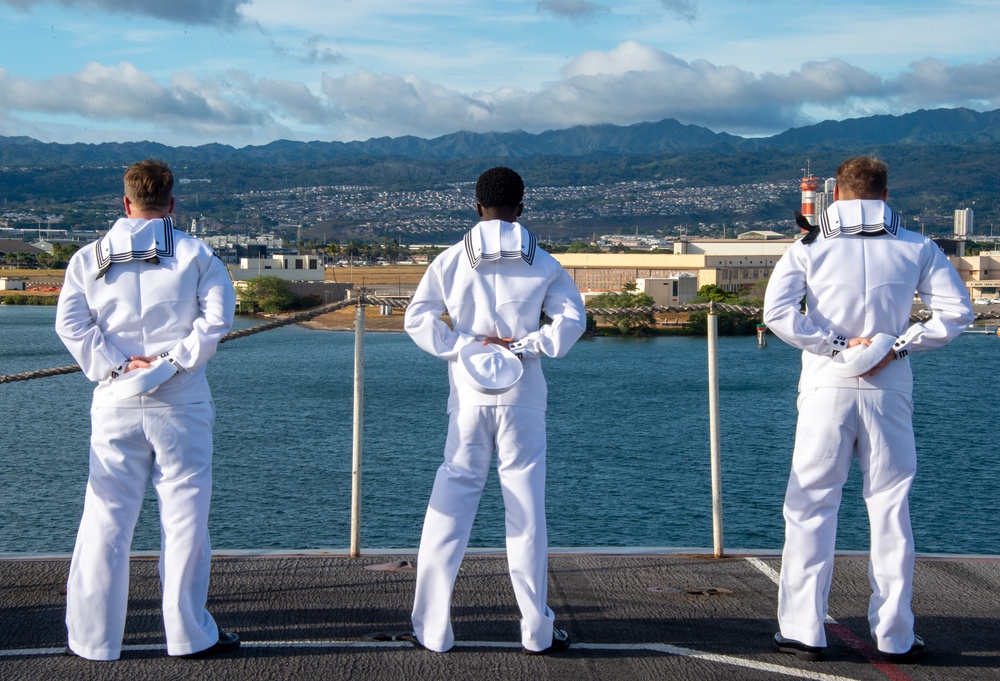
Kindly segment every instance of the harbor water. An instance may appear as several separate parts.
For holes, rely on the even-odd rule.
[[[549,385],[547,509],[551,547],[712,547],[712,532],[707,390],[707,359],[705,338],[665,337],[638,339],[586,338],[566,358],[543,363]],[[211,535],[214,549],[344,549],[349,545],[354,336],[349,332],[326,332],[291,326],[225,343],[208,367],[217,410]],[[1000,460],[996,400],[1000,390],[997,336],[965,334],[943,350],[912,356],[919,469],[910,501],[918,552],[1000,554],[996,471]],[[420,351],[403,333],[367,333],[361,544],[363,548],[415,548],[435,471],[441,460],[446,426],[447,375],[444,363]],[[91,382],[80,373],[0,385],[0,553],[69,553],[72,549],[86,486]],[[754,337],[725,337],[719,346],[723,508],[726,549],[781,549],[783,534],[781,507],[793,443],[799,353],[771,336],[767,348],[758,348]],[[0,306],[0,375],[73,364],[53,330],[54,308]],[[856,464],[839,515],[838,550],[866,550],[868,527]],[[494,470],[478,511],[471,547],[503,546],[502,502]],[[158,550],[159,531],[155,499],[149,492],[136,531],[132,550]],[[239,328],[259,322],[239,318]]]

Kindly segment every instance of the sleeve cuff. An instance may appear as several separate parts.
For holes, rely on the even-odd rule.
[[[108,376],[108,380],[113,380],[123,374],[124,374],[127,367],[131,360],[127,357],[119,366],[111,370]]]
[[[832,357],[847,349],[849,339],[841,335],[837,335],[827,341],[832,349]]]
[[[909,350],[907,346],[908,341],[902,338],[898,338],[893,345],[893,350],[895,359],[901,359],[909,354]]]
[[[172,355],[172,351],[168,351],[160,354],[159,358],[163,359],[173,365],[176,371],[179,372],[184,371],[184,369],[177,360],[177,358]]]

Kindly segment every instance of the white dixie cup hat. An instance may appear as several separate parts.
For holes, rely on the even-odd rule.
[[[177,368],[165,359],[160,358],[153,361],[149,368],[138,368],[121,375],[111,381],[112,393],[119,399],[126,399],[149,392],[166,381],[177,373]]]
[[[477,391],[485,394],[496,395],[506,392],[520,379],[523,373],[521,360],[508,349],[496,344],[484,344],[475,342],[463,347],[459,354],[459,371],[469,385]]]
[[[877,333],[871,339],[871,345],[858,344],[843,351],[834,357],[837,374],[842,378],[854,378],[862,376],[869,372],[892,350],[896,337],[886,333]]]

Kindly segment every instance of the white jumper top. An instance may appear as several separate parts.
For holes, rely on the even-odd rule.
[[[579,290],[565,269],[547,253],[536,247],[535,238],[519,224],[495,220],[480,223],[468,233],[465,239],[442,253],[429,266],[406,310],[405,329],[420,348],[449,362],[450,394],[448,404],[449,413],[462,406],[519,406],[545,410],[547,390],[540,364],[540,356],[563,357],[586,329],[586,316]],[[475,391],[458,373],[458,356],[461,348],[489,336],[516,339],[509,348],[523,360],[523,377],[508,391],[498,395],[488,395]],[[539,326],[543,308],[552,323]],[[440,317],[446,311],[452,323],[451,329]]]
[[[89,380],[97,382],[93,405],[131,407],[191,404],[212,399],[205,375],[205,364],[215,353],[218,343],[231,327],[236,302],[232,282],[223,263],[204,242],[173,229],[171,219],[121,218],[103,238],[82,248],[70,259],[57,309],[56,331]],[[132,356],[164,356],[178,368],[178,373],[149,393],[122,401],[113,395],[110,385],[122,364]]]
[[[796,242],[778,262],[770,278],[764,303],[764,322],[781,340],[803,350],[799,390],[821,387],[845,387],[912,391],[912,377],[907,354],[943,347],[975,319],[969,298],[959,275],[938,246],[931,239],[898,227],[898,218],[882,201],[835,201],[821,217],[819,231],[812,243]],[[833,358],[853,336],[869,338],[881,332],[898,338],[893,347],[898,357],[874,377],[842,378],[837,375]],[[931,320],[909,325],[914,292],[933,313]],[[878,224],[869,224],[868,216],[878,216]],[[800,304],[804,297],[806,310],[803,315]]]

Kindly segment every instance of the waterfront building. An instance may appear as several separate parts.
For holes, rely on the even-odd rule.
[[[22,256],[29,255],[36,256],[46,253],[42,249],[38,248],[23,241],[15,239],[0,239],[0,261],[6,260],[7,266],[11,267],[15,267]],[[4,254],[7,258],[3,258]]]
[[[25,281],[22,279],[14,279],[7,277],[0,277],[0,291],[15,290],[25,290]]]
[[[787,239],[786,235],[776,232],[768,230],[751,230],[740,234],[735,237],[739,240],[772,240]]]
[[[268,258],[241,258],[238,266],[227,267],[234,282],[244,281],[261,276],[274,276],[289,281],[324,281],[325,270],[321,262],[320,256],[309,254],[275,254]]]
[[[596,244],[602,247],[617,245],[635,249],[645,249],[650,250],[658,248],[665,248],[669,245],[666,239],[657,236],[647,235],[641,235],[637,234],[633,235],[613,234],[615,235],[602,235]]]
[[[973,301],[981,300],[1000,301],[1000,251],[986,251],[974,256],[955,256],[948,258],[958,272],[969,293],[970,297]]]
[[[674,254],[658,254],[564,253],[552,255],[571,275],[581,292],[619,292],[624,284],[644,279],[672,279],[680,277],[694,277],[697,283],[696,289],[711,283],[731,293],[768,279],[775,264],[795,240],[790,238],[783,239],[681,241],[674,243]]]
[[[638,289],[651,297],[657,306],[675,306],[685,304],[697,296],[698,282],[697,276],[689,274],[684,274],[675,277],[661,278],[638,278],[635,283]]]

